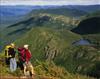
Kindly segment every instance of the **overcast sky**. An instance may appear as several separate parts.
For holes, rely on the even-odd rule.
[[[100,0],[0,0],[0,5],[90,5],[99,4],[100,6]]]

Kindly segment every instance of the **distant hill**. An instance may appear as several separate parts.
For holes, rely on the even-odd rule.
[[[40,9],[35,11],[33,10],[31,14],[30,12],[30,15],[40,13],[47,13],[52,14],[61,15],[73,17],[79,17],[84,15],[87,14],[86,12],[72,8],[68,8],[68,6],[59,6],[55,8],[44,9]]]
[[[32,13],[36,13],[35,14],[40,12],[41,13],[46,13],[55,14],[68,16],[73,17],[78,17],[86,15],[86,14],[98,11],[100,11],[100,5],[84,5],[86,6],[78,5],[69,5],[67,6],[57,6],[53,8],[52,6],[52,8],[44,9],[36,10],[35,12],[33,9]],[[30,12],[30,14],[31,14],[31,13]]]
[[[58,15],[48,14],[44,13],[46,14],[41,14],[41,13],[36,15],[30,16],[24,20],[24,19],[20,21],[19,22],[12,25],[8,26],[1,31],[2,33],[3,38],[5,39],[7,36],[8,40],[12,39],[11,40],[17,39],[15,38],[19,37],[24,34],[32,28],[35,27],[46,27],[56,29],[64,31],[63,30],[65,29],[70,30],[75,27],[76,27],[79,22],[80,21],[74,18],[68,17],[66,17],[62,15]],[[6,32],[3,32],[4,31]]]
[[[76,5],[62,6],[1,6],[0,4],[0,17],[3,19],[0,21],[0,25],[2,22],[2,27],[4,23],[5,24],[6,23],[7,24],[11,23],[10,24],[17,22],[16,21],[21,19],[22,18],[18,18],[22,16],[23,17],[28,13],[32,11],[32,13],[48,13],[62,15],[74,17],[77,17],[85,15],[88,13],[94,12],[100,10],[99,6],[100,6],[100,5],[88,5],[89,6]],[[9,18],[11,19],[6,19]]]
[[[67,26],[72,27],[70,26],[76,26],[79,22],[80,20],[77,19],[69,16],[58,15],[45,13],[40,13],[34,14],[34,11],[32,14],[27,17],[27,16],[22,20],[18,22],[7,27],[8,28],[15,27],[19,26],[23,24],[24,25],[20,27],[27,27],[40,26],[47,25],[48,27],[57,28],[61,28],[58,26],[63,26],[63,27]],[[69,27],[65,27],[67,28]],[[56,25],[57,24],[59,25]]]
[[[2,23],[2,27],[4,23],[4,25],[7,24],[11,24],[15,23],[19,20],[21,19],[29,13],[31,14],[30,12],[32,11],[32,14],[42,13],[58,14],[61,15],[74,16],[74,17],[79,16],[83,16],[81,15],[87,14],[83,11],[81,11],[74,9],[70,9],[66,7],[68,6],[0,6],[0,17],[2,18],[0,22],[0,27]]]
[[[5,26],[6,24],[11,24],[14,23],[23,17],[22,17],[25,16],[25,14],[27,14],[28,12],[30,12],[31,9],[29,7],[25,7],[25,6],[2,6],[0,5],[0,18],[3,18],[0,20],[0,27],[3,26],[3,23]],[[1,25],[2,24],[2,25]]]
[[[0,21],[0,28],[2,26],[3,27],[17,22],[25,16],[31,11],[35,9],[40,9],[44,7],[38,6],[9,6],[5,5],[7,6],[1,5],[0,6],[0,18],[2,18]],[[2,25],[1,26],[1,24],[2,24]]]
[[[92,13],[90,13],[84,16],[86,18],[98,17],[100,17],[100,10],[99,10],[97,11],[96,11]]]
[[[69,5],[69,9],[70,8],[82,11],[89,13],[95,12],[96,11],[100,11],[100,5]]]
[[[100,33],[100,17],[94,17],[92,18],[91,18],[81,21],[79,25],[77,25],[79,26],[74,29],[72,31],[79,34],[91,34]]]
[[[72,29],[73,32],[80,34],[93,34],[100,33],[100,26],[99,28],[100,24],[100,11],[95,11],[97,12],[94,12],[84,16],[83,19],[83,21],[82,19],[76,28]]]

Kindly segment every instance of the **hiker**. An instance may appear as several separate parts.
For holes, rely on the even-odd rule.
[[[5,61],[6,65],[9,65],[10,63],[10,57],[11,57],[8,52],[8,51],[11,46],[12,45],[7,45],[5,48]]]
[[[24,47],[22,48],[18,48],[18,49],[20,52],[19,60],[20,62],[23,66],[24,75],[26,76],[26,72],[29,71],[31,76],[33,77],[34,73],[34,70],[32,65],[30,61],[30,60],[32,56],[30,50],[28,49],[29,45],[24,45]]]
[[[15,48],[15,44],[13,43],[9,44],[11,45],[6,46],[5,53],[6,64],[9,65],[10,63],[10,68],[11,72],[15,71],[17,67],[16,58],[15,57],[16,53]]]

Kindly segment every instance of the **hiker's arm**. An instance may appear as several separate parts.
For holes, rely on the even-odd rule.
[[[29,51],[30,55],[30,59],[32,56],[32,54],[30,50]]]
[[[16,51],[15,58],[18,60],[19,51],[16,49],[14,50]]]
[[[17,48],[19,52],[20,50],[21,52],[22,48]]]

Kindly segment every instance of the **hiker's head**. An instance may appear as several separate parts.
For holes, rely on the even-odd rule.
[[[27,44],[23,46],[25,47],[23,48],[28,49],[29,45],[28,46]]]
[[[15,44],[13,43],[10,44],[12,45],[10,46],[15,47]]]

